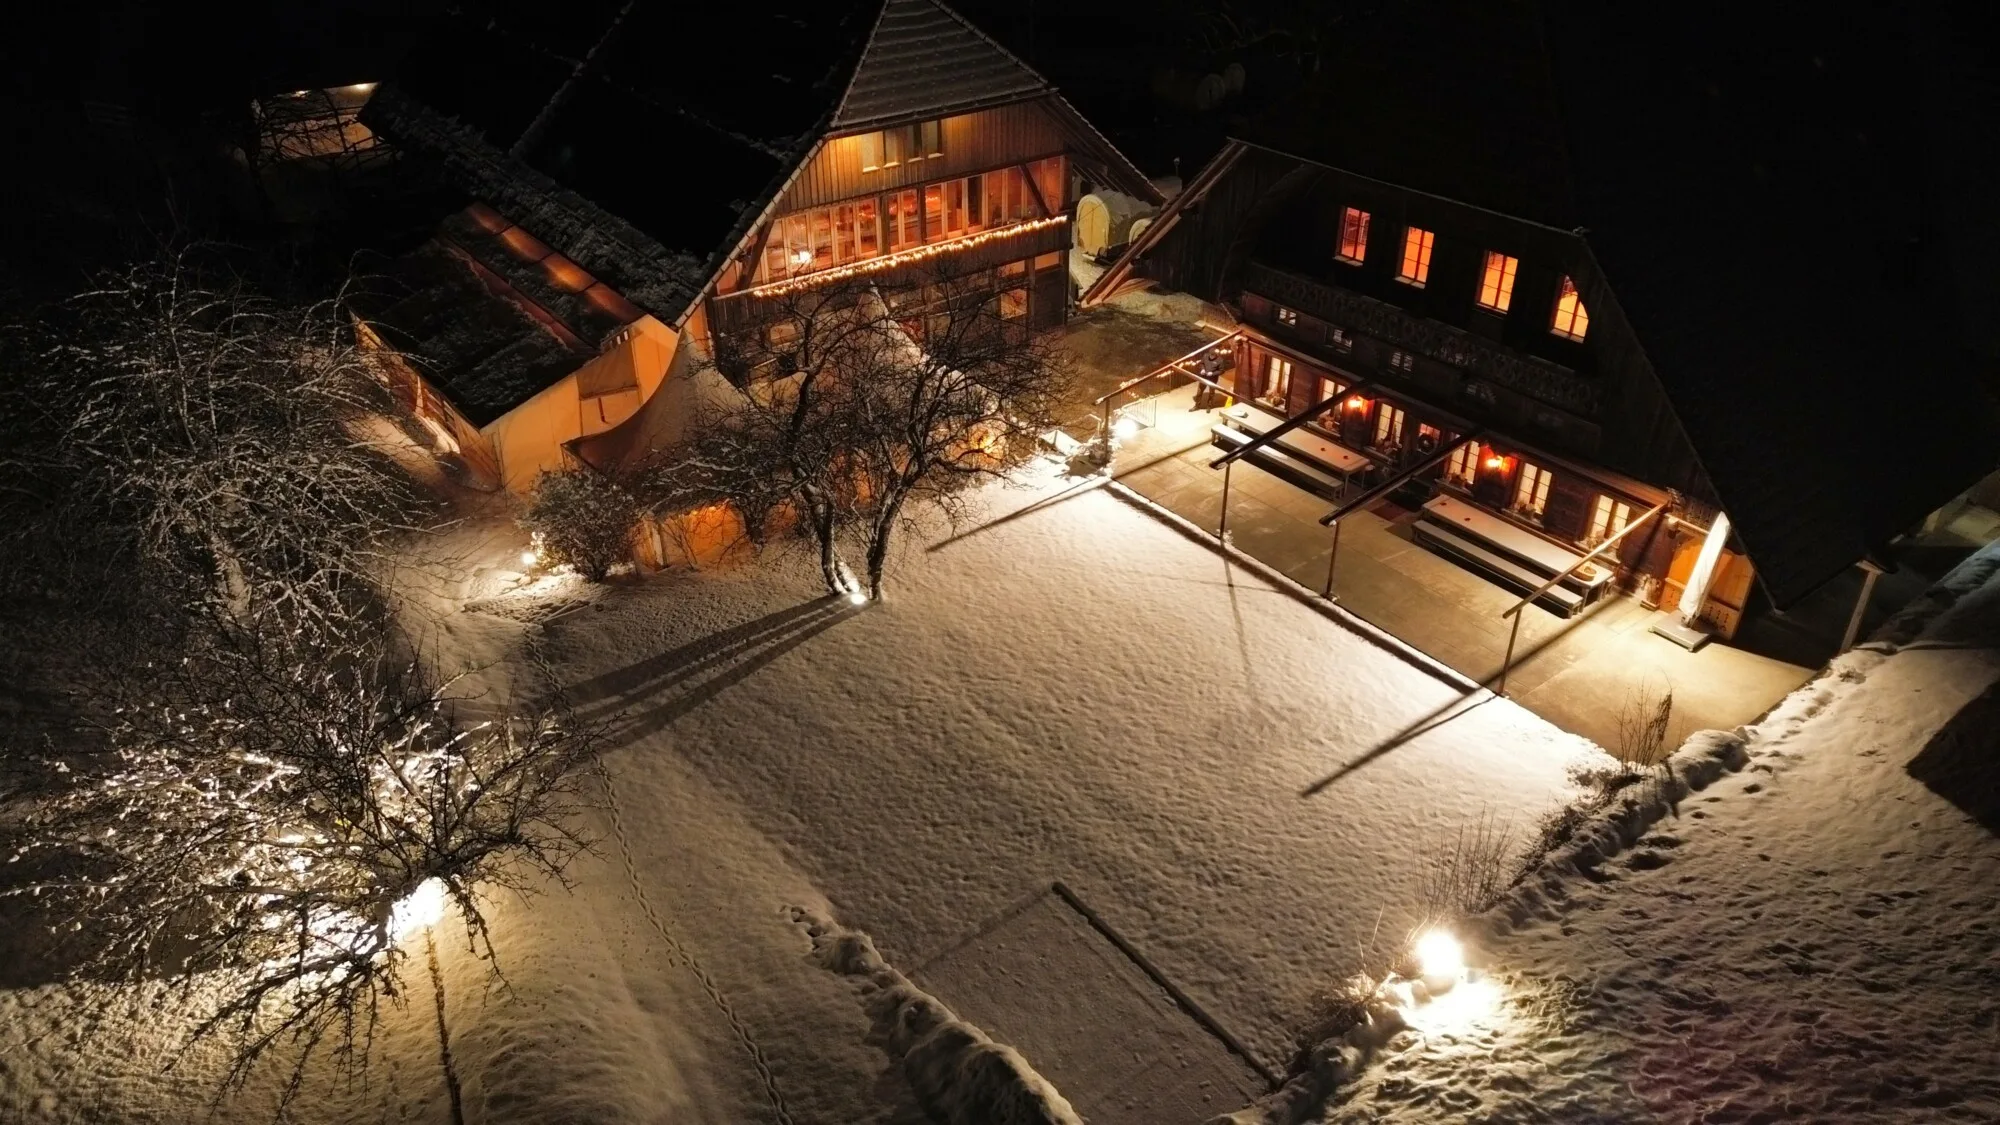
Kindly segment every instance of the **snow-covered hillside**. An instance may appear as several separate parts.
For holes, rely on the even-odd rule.
[[[1569,901],[1487,947],[1495,980],[1511,1002],[1464,1024],[1405,1036],[1326,1112],[1325,1121],[1686,1122],[1818,1121],[1989,1122],[2000,1120],[2000,690],[2000,553],[1989,547],[1884,631],[1885,640],[1848,655],[1749,733],[1750,766],[1699,793],[1591,879],[1573,880]]]

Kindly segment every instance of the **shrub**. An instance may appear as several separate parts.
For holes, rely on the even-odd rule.
[[[543,548],[556,562],[572,565],[590,581],[603,581],[612,566],[623,559],[629,550],[632,529],[639,515],[637,503],[623,488],[593,470],[585,468],[544,472],[537,482],[532,504],[520,522],[523,527],[539,536]]]

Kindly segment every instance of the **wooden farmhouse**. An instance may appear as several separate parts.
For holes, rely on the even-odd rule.
[[[1550,608],[1570,613],[1612,579],[1674,605],[1692,575],[1707,588],[1697,616],[1727,636],[1754,601],[1787,608],[1854,565],[1876,566],[1884,545],[2000,464],[1993,219],[1938,161],[1955,95],[1894,53],[1824,42],[1810,29],[1705,42],[1621,35],[1616,17],[1505,0],[1487,5],[1414,3],[1353,22],[1336,57],[1300,97],[1242,128],[1082,298],[1087,305],[1142,284],[1183,291],[1233,308],[1244,324],[1225,379],[1268,428],[1312,412],[1304,429],[1421,509],[1417,541],[1522,592],[1531,590],[1657,509],[1659,514],[1548,592]],[[1262,463],[1324,480],[1329,466],[1304,464],[1294,442]]]
[[[442,179],[465,203],[422,249],[384,272],[368,328],[422,360],[406,372],[404,395],[445,451],[474,475],[525,492],[542,471],[583,460],[608,471],[678,432],[716,334],[759,331],[759,304],[787,287],[950,264],[989,281],[1000,313],[1043,329],[1063,324],[1071,297],[1066,260],[1074,201],[1097,185],[1157,201],[1155,189],[1036,72],[935,0],[865,0],[799,7],[760,0],[713,5],[587,0],[555,4],[494,0],[455,7],[369,100],[360,122]]]

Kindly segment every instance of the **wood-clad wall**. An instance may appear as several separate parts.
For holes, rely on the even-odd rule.
[[[946,118],[942,122],[943,155],[864,173],[861,166],[862,134],[836,137],[826,141],[781,197],[773,213],[784,214],[891,189],[936,181],[1062,153],[1068,145],[1065,135],[1039,99]]]

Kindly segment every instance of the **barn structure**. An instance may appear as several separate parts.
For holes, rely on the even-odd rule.
[[[542,471],[581,460],[610,471],[678,431],[690,384],[703,380],[715,335],[759,331],[760,311],[776,292],[831,279],[949,267],[987,279],[1000,313],[1046,330],[1064,323],[1071,298],[1065,256],[1074,201],[1098,186],[1157,202],[1158,192],[1037,73],[937,0],[875,0],[793,7],[763,0],[694,6],[637,0],[579,0],[559,5],[487,0],[452,8],[368,101],[359,121],[462,194],[465,206],[413,260],[394,270],[372,328],[421,355],[434,337],[456,358],[405,377],[405,396],[450,454],[509,490],[527,491]],[[427,309],[455,269],[458,283],[513,306],[512,330],[457,342]]]
[[[1879,569],[1885,544],[2000,465],[2000,343],[1989,316],[2000,293],[2000,241],[1962,161],[1983,134],[1958,119],[1978,105],[1919,45],[1891,26],[1863,35],[1789,25],[1683,28],[1634,39],[1616,14],[1575,12],[1518,0],[1473,4],[1420,0],[1350,23],[1340,48],[1302,95],[1243,128],[1082,297],[1086,306],[1144,284],[1187,292],[1233,308],[1243,323],[1220,377],[1241,406],[1216,441],[1342,504],[1362,485],[1397,490],[1420,512],[1416,541],[1566,613],[1613,585],[1637,588],[1727,636],[1755,602],[1786,608],[1852,566]]]

